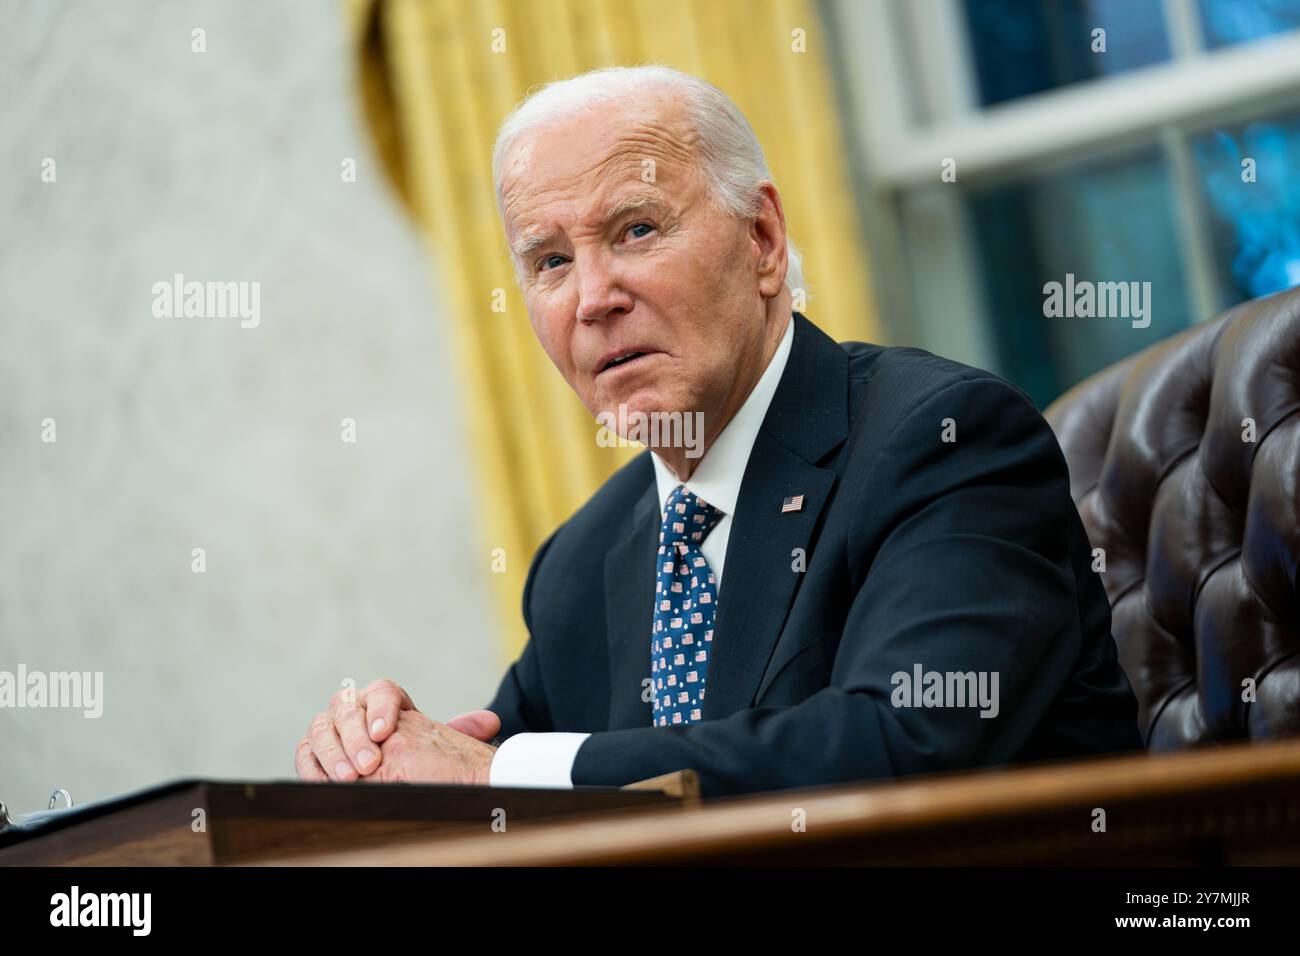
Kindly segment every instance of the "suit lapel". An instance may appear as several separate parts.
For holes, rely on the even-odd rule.
[[[816,465],[845,441],[848,431],[848,358],[841,347],[796,312],[795,335],[787,365],[752,450],[741,487],[727,549],[702,715],[704,719],[719,719],[751,706],[803,575],[795,567],[799,548],[806,567],[808,544],[834,486],[835,472]],[[802,507],[796,511],[781,511],[785,498],[803,494]]]
[[[606,554],[604,572],[610,676],[609,730],[651,726],[652,703],[642,699],[643,683],[650,675],[650,638],[654,613],[655,563],[661,522],[656,485],[652,468],[649,485],[634,507],[629,531]]]
[[[702,718],[717,719],[750,706],[802,576],[795,568],[798,555],[806,555],[813,530],[834,483],[834,472],[810,466],[766,434],[760,433],[752,454],[762,457],[763,467],[746,473],[728,543],[726,561],[720,589]],[[785,496],[804,494],[803,510],[783,513],[780,509]]]

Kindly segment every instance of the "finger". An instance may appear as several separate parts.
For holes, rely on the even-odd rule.
[[[298,777],[303,780],[315,782],[328,781],[329,777],[324,771],[312,752],[310,743],[306,737],[298,743],[295,758],[295,767]]]
[[[499,733],[501,725],[500,718],[493,712],[489,710],[476,710],[453,717],[446,722],[446,726],[481,741],[489,741]]]
[[[399,711],[403,709],[416,710],[415,705],[405,690],[390,680],[382,679],[371,683],[362,693],[358,700],[364,705],[366,729],[371,740],[378,743],[386,739],[396,729]]]
[[[346,782],[356,780],[357,772],[347,757],[329,714],[325,713],[318,716],[312,723],[308,736],[310,741],[312,753],[331,780]]]
[[[348,760],[359,774],[364,775],[371,773],[377,768],[381,759],[378,745],[372,742],[366,728],[366,711],[357,701],[354,693],[339,691],[331,700],[329,714]]]

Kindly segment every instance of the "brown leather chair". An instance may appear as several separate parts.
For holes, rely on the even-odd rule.
[[[1300,735],[1300,293],[1299,289],[1252,301],[1103,370],[1064,394],[1045,412],[1068,459],[1073,494],[1093,546],[1104,551],[1103,581],[1112,605],[1114,635],[1122,663],[1139,701],[1139,725],[1150,750],[1168,750],[1201,743]]]

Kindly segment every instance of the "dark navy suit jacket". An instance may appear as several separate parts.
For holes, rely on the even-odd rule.
[[[701,721],[653,728],[647,689],[660,513],[654,471],[647,451],[611,477],[536,553],[525,586],[522,609],[531,637],[488,707],[502,718],[502,739],[524,731],[592,731],[578,752],[571,775],[574,785],[621,785],[682,768],[698,770],[705,796],[780,789],[1141,748],[1134,695],[1117,661],[1108,601],[1092,563],[1089,543],[1069,493],[1066,464],[1051,429],[1022,391],[998,377],[915,349],[835,342],[797,312],[791,354],[748,461],[728,542]],[[921,672],[998,674],[997,717],[980,717],[980,708],[908,706],[895,674],[913,674]],[[802,510],[781,511],[786,497],[804,495]]]

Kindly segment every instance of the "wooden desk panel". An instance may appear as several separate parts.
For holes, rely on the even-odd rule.
[[[621,788],[542,789],[390,784],[317,784],[292,781],[259,783],[204,781],[180,781],[125,798],[113,805],[75,810],[54,829],[11,842],[12,834],[0,834],[0,865],[135,865],[197,866],[251,861],[267,854],[333,852],[355,846],[372,846],[456,832],[491,832],[494,822],[518,829],[538,820],[569,814],[592,816],[623,809],[680,805],[698,800],[698,780],[693,773],[677,773]]]
[[[705,802],[701,805],[611,813],[604,819],[545,823],[503,833],[447,834],[406,839],[400,843],[319,854],[283,854],[266,858],[267,865],[338,865],[905,864],[1300,864],[1300,740],[1227,746],[1168,755],[1140,755],[1011,770],[986,771],[880,784],[827,787]],[[1093,832],[1094,807],[1106,810],[1106,832]],[[793,826],[800,811],[806,826],[802,833]]]

